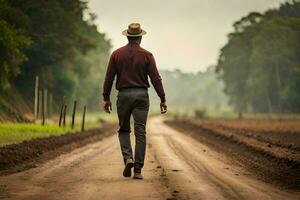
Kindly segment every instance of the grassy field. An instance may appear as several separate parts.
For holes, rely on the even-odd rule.
[[[25,140],[29,140],[35,138],[47,137],[61,135],[66,133],[71,132],[71,128],[67,127],[61,128],[63,127],[59,127],[56,125],[46,125],[44,126],[37,124],[13,123],[3,123],[5,124],[0,124],[0,146],[9,145],[7,144],[17,143],[21,142]]]
[[[76,118],[76,124],[74,129],[71,129],[70,124],[71,119],[68,116],[66,119],[66,127],[59,127],[56,120],[50,119],[52,120],[46,119],[46,126],[42,126],[39,121],[35,124],[23,123],[0,123],[0,147],[10,144],[17,143],[27,140],[30,140],[36,138],[40,138],[61,135],[74,132],[80,132],[81,128],[81,121],[80,117]],[[118,119],[115,113],[111,114],[99,113],[91,113],[86,116],[85,130],[95,128],[100,128],[103,122],[114,122]],[[58,117],[54,117],[55,119]]]

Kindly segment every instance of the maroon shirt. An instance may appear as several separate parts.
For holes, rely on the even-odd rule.
[[[149,75],[151,82],[155,89],[162,102],[166,101],[165,100],[165,95],[162,83],[162,79],[158,72],[154,58],[152,54],[135,43],[129,43],[126,45],[118,49],[112,53],[108,66],[105,79],[103,88],[103,92],[104,100],[109,100],[112,86],[115,76],[117,76],[116,87],[117,91],[123,88],[148,88],[150,87],[148,79]]]

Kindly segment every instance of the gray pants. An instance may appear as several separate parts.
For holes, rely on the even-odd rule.
[[[131,130],[130,125],[130,119],[132,114],[134,121],[135,145],[134,164],[134,172],[140,172],[144,164],[145,155],[146,147],[146,124],[149,107],[149,99],[147,89],[141,88],[127,88],[119,90],[117,101],[117,110],[119,121],[119,139],[122,153],[124,161],[129,158],[133,159],[133,155],[132,150],[130,139],[130,134]]]

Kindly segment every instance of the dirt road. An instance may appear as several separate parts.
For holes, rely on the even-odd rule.
[[[161,118],[154,118],[149,120],[148,127],[148,148],[144,171],[144,180],[127,179],[122,177],[122,160],[117,135],[112,136],[98,142],[84,146],[41,165],[36,168],[15,174],[0,177],[0,199],[26,199],[31,200],[64,199],[93,200],[114,199],[118,200],[133,199],[174,199],[289,199],[300,199],[300,192],[283,191],[275,187],[257,180],[250,174],[238,166],[232,166],[230,160],[190,137],[170,128],[163,123]]]

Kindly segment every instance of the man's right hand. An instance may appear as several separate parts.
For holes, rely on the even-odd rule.
[[[106,111],[104,112],[111,113],[112,109],[111,106],[111,102],[109,101],[103,101],[103,109]]]
[[[165,114],[167,111],[167,106],[166,102],[161,102],[160,104],[161,114]]]

